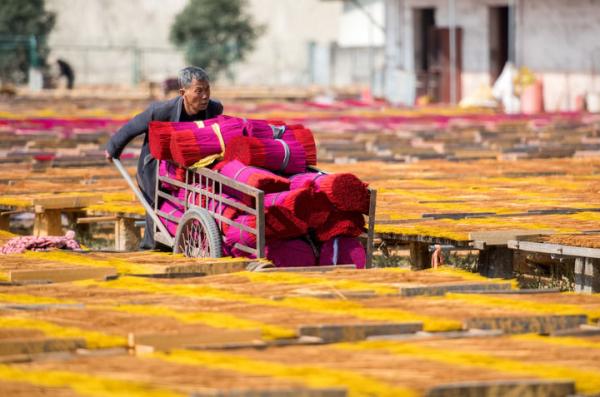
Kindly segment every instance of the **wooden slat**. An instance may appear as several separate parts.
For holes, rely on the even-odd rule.
[[[282,339],[274,339],[266,341],[267,346],[281,347],[284,346],[309,345],[319,345],[324,344],[323,338],[305,335],[304,335],[296,338]]]
[[[487,381],[465,382],[452,384],[440,385],[430,389],[425,394],[426,397],[481,397],[504,396],[535,397],[562,396],[574,395],[575,391],[575,385],[573,381],[565,380],[542,380],[536,379],[526,380],[496,381]]]
[[[8,339],[0,340],[0,356],[16,355],[23,354],[35,354],[62,351],[72,351],[79,348],[86,348],[86,340],[77,338],[73,339],[41,338],[29,339],[20,338],[18,339]]]
[[[191,397],[272,397],[345,397],[348,395],[345,389],[328,388],[318,389],[292,388],[281,389],[280,387],[275,389],[242,390],[223,391],[219,391],[217,395],[213,392],[205,393],[193,393]]]
[[[533,242],[527,241],[511,240],[507,243],[509,248],[532,252],[546,253],[560,255],[581,257],[590,258],[600,258],[600,249],[594,248],[578,247],[558,244]]]
[[[61,268],[37,270],[11,270],[8,275],[10,282],[23,282],[42,281],[55,283],[86,279],[104,279],[108,277],[115,277],[117,273],[116,269],[111,267],[79,267],[75,268]]]
[[[79,224],[99,223],[104,222],[113,222],[118,220],[119,218],[115,216],[99,216],[97,217],[86,217],[78,218],[76,222]]]
[[[53,310],[57,309],[64,310],[77,310],[84,309],[85,305],[81,303],[67,304],[19,304],[10,303],[6,304],[0,304],[0,310],[11,310],[34,311]]]
[[[515,240],[519,236],[542,235],[547,235],[553,232],[549,230],[514,229],[513,230],[485,231],[473,232],[469,233],[469,240],[474,240],[474,248],[483,249],[487,246],[498,245],[506,245],[509,240]]]
[[[323,290],[308,288],[300,288],[291,292],[295,295],[300,296],[305,296],[324,299],[358,299],[371,298],[376,296],[375,291],[371,290],[347,290],[341,291]]]
[[[467,319],[464,323],[464,327],[468,329],[500,329],[507,333],[513,334],[528,333],[533,333],[548,334],[560,330],[577,328],[582,324],[587,323],[587,315],[559,315],[537,316],[523,316],[476,318]]]
[[[95,204],[101,203],[102,199],[100,195],[86,195],[84,196],[66,196],[44,197],[33,198],[32,205],[36,207],[36,212],[38,208],[42,210],[53,209],[80,208]]]
[[[491,294],[496,294],[500,293],[504,295],[525,295],[548,294],[559,294],[561,291],[561,289],[557,287],[558,288],[530,288],[520,289],[504,290],[500,292],[494,290],[484,291],[486,290],[472,291],[465,291],[462,293],[470,293],[482,295]]]
[[[223,330],[219,329],[209,333],[202,333],[154,334],[129,334],[129,346],[138,350],[142,349],[146,351],[150,348],[155,351],[158,350],[167,350],[175,348],[192,347],[197,348],[221,346],[225,344],[264,344],[261,339],[263,333],[259,330]]]
[[[423,330],[423,324],[419,322],[367,324],[338,324],[310,326],[303,326],[299,327],[298,332],[301,336],[307,335],[322,338],[324,342],[331,343],[345,341],[353,341],[362,340],[372,336],[403,334],[410,334]]]
[[[402,296],[410,296],[425,295],[434,296],[443,295],[448,292],[459,292],[463,293],[485,291],[494,291],[500,293],[511,289],[511,283],[454,283],[450,284],[443,284],[423,286],[401,286],[398,293]]]
[[[430,332],[424,331],[413,334],[403,334],[389,335],[373,336],[369,337],[369,340],[391,340],[414,341],[431,340],[454,339],[486,338],[498,337],[504,335],[503,330],[491,330],[469,329],[467,330],[435,332]]]
[[[159,276],[162,275],[168,276],[169,275],[212,275],[238,272],[246,270],[251,261],[252,260],[236,260],[230,261],[203,259],[198,259],[198,263],[189,263],[177,265],[177,264],[165,266],[155,265],[144,265],[148,267],[152,274]]]

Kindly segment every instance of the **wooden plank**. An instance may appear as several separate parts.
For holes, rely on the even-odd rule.
[[[461,212],[459,213],[424,213],[420,216],[423,218],[428,218],[437,220],[440,219],[450,219],[457,220],[466,218],[489,217],[496,215],[496,212]]]
[[[417,242],[431,244],[443,244],[453,245],[458,248],[472,248],[471,241],[469,240],[458,240],[442,237],[437,237],[425,235],[414,235],[398,233],[385,233],[377,232],[374,237],[391,244],[408,244],[412,242]],[[382,220],[383,221],[376,220],[376,224],[405,224],[410,223],[410,224],[428,221],[425,219],[411,219],[407,220],[392,220],[388,221]]]
[[[67,309],[69,310],[76,309],[74,310],[84,309],[85,305],[81,303],[75,303],[73,304],[0,304],[0,310],[13,310],[34,311],[53,310],[58,309],[63,310]]]
[[[33,234],[38,237],[43,236],[59,236],[63,235],[62,229],[61,214],[60,210],[51,209],[44,211],[35,213],[34,226]]]
[[[398,293],[402,296],[416,296],[420,295],[435,296],[443,295],[449,292],[456,292],[467,293],[471,292],[476,293],[481,291],[502,293],[512,288],[511,283],[451,283],[447,284],[442,284],[422,286],[401,286]]]
[[[456,339],[483,338],[491,338],[500,336],[504,334],[502,330],[491,330],[469,329],[467,330],[454,331],[430,332],[423,331],[412,334],[400,334],[392,335],[372,336],[367,339],[370,340],[400,340],[404,341],[421,340],[433,340]]]
[[[576,328],[583,324],[587,323],[587,315],[559,315],[537,316],[520,316],[477,318],[467,319],[464,323],[464,327],[468,329],[500,329],[507,333],[513,334],[528,333],[532,333],[549,334],[559,330]]]
[[[483,295],[488,294],[516,295],[521,295],[544,294],[548,294],[552,293],[559,294],[562,290],[559,288],[541,288],[537,289],[533,288],[529,289],[525,288],[527,289],[523,289],[505,290],[500,292],[492,290],[488,291],[480,290],[482,291],[465,291],[462,293],[470,293]]]
[[[292,294],[298,296],[305,296],[323,299],[358,299],[371,298],[376,296],[375,291],[371,290],[346,290],[342,291],[322,290],[307,288],[301,288],[293,291],[292,290]]]
[[[207,275],[212,275],[238,272],[245,271],[250,261],[232,261],[228,262],[218,261],[213,262],[209,262],[181,265],[168,266],[165,270],[165,273],[171,274],[184,273],[201,273]]]
[[[401,323],[364,324],[338,324],[310,326],[300,326],[297,333],[302,336],[308,335],[321,338],[326,343],[332,343],[344,341],[354,341],[363,340],[372,336],[415,333],[423,330],[423,324],[419,322],[405,322]]]
[[[281,347],[284,346],[309,345],[320,345],[325,343],[322,338],[304,335],[297,338],[277,339],[270,340],[266,341],[267,346]]]
[[[32,201],[32,205],[42,210],[55,209],[78,208],[84,207],[102,202],[102,199],[100,195],[83,195],[81,196],[64,196],[42,197],[34,198]]]
[[[203,348],[219,346],[226,344],[264,345],[261,330],[224,330],[220,329],[207,333],[188,333],[166,334],[129,334],[128,341],[129,347],[136,349],[136,352],[142,352],[162,350],[167,350],[177,348]]]
[[[578,328],[555,331],[550,334],[552,336],[578,337],[587,337],[600,336],[600,327],[596,326],[588,325],[583,325]]]
[[[574,395],[575,391],[575,382],[568,380],[553,380],[526,379],[522,380],[498,381],[485,381],[465,382],[441,385],[432,388],[426,391],[425,396],[428,397],[493,397],[508,396],[531,397],[563,396]]]
[[[161,265],[146,265],[151,271],[153,275],[158,276],[165,275],[163,276],[208,275],[213,275],[239,272],[247,270],[248,265],[253,261],[249,260],[237,260],[231,261],[202,259],[198,259],[198,263],[189,263],[177,265],[159,266]]]
[[[62,351],[72,351],[77,349],[86,347],[86,343],[84,339],[76,338],[71,339],[45,338],[37,338],[33,339],[21,338],[16,339],[8,339],[0,340],[0,356],[16,355],[23,354],[35,354]]]
[[[50,269],[28,270],[10,270],[8,277],[11,282],[23,282],[42,281],[56,283],[87,279],[105,279],[108,277],[115,277],[117,273],[116,269],[112,267],[74,267],[72,268],[58,268]]]
[[[508,248],[532,252],[545,253],[568,256],[591,258],[596,258],[600,259],[600,249],[596,248],[578,247],[559,244],[533,242],[529,241],[511,240],[507,243]]]
[[[469,233],[469,240],[473,240],[473,247],[479,249],[483,249],[487,246],[502,245],[507,245],[508,240],[516,240],[519,236],[542,235],[552,234],[553,232],[549,230],[514,229],[512,230],[490,231],[481,231]]]
[[[119,218],[115,216],[98,216],[96,217],[81,217],[77,219],[76,223],[79,224],[102,223],[103,222],[113,222],[118,220]]]
[[[195,393],[191,394],[191,397],[345,397],[348,395],[346,389],[336,388],[288,388],[284,389],[278,388],[272,388],[268,389],[246,390],[225,390],[217,392]]]
[[[28,363],[32,362],[35,358],[31,355],[27,354],[16,354],[18,355],[14,355],[0,356],[0,364],[9,364]]]

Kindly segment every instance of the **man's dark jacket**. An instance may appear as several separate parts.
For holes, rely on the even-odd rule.
[[[108,143],[106,148],[109,154],[114,158],[119,158],[126,145],[137,136],[145,134],[144,141],[139,158],[137,172],[137,180],[140,187],[150,205],[154,205],[154,200],[156,180],[156,161],[152,156],[149,150],[148,139],[148,126],[151,121],[167,121],[176,122],[180,120],[180,116],[182,112],[183,101],[183,97],[179,96],[170,100],[152,103],[145,111],[137,115],[114,134]],[[195,120],[204,120],[218,116],[223,113],[223,107],[221,103],[210,99],[206,110],[202,111],[195,116]],[[151,242],[146,239],[152,237],[152,227],[145,228],[151,233],[146,232],[142,246],[146,247]],[[147,222],[151,219],[148,215],[146,218],[147,226],[152,224]]]

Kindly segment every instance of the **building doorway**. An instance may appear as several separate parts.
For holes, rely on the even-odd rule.
[[[431,65],[434,57],[434,50],[433,46],[435,41],[433,37],[433,33],[435,29],[435,8],[421,8],[413,10],[413,34],[414,41],[413,45],[414,51],[414,60],[416,79],[416,97],[427,96],[435,101],[437,87],[437,83],[430,74]]]
[[[416,86],[416,97],[426,96],[433,102],[451,103],[451,81],[452,77],[451,70],[450,47],[450,29],[446,27],[436,27],[433,8],[424,8],[422,9],[414,9],[414,47]],[[461,95],[462,45],[462,31],[461,27],[455,27],[456,48],[455,61],[455,80],[456,98],[460,101]]]
[[[489,50],[490,76],[492,84],[499,76],[509,58],[509,6],[495,6],[489,8]]]
[[[437,87],[437,98],[440,103],[452,103],[452,91],[451,52],[451,34],[449,28],[435,28],[435,42],[436,46],[435,61],[433,64],[433,71],[437,76],[438,83]],[[456,26],[455,31],[455,53],[454,68],[455,72],[454,77],[454,85],[456,92],[456,102],[460,101],[461,97],[462,75],[462,41],[463,33],[462,28]]]

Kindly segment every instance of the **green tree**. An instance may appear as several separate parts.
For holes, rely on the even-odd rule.
[[[243,59],[254,47],[255,41],[263,31],[264,27],[255,24],[250,16],[243,11],[247,0],[190,0],[186,7],[177,15],[171,28],[170,39],[178,48],[184,50],[186,61],[193,65],[205,68],[214,79],[222,73],[230,74],[230,65]]]
[[[46,41],[47,36],[55,24],[55,15],[45,9],[45,0],[0,0],[0,81],[6,82],[22,83],[26,81],[27,72],[32,61],[37,62],[37,66],[44,66],[49,50]]]

